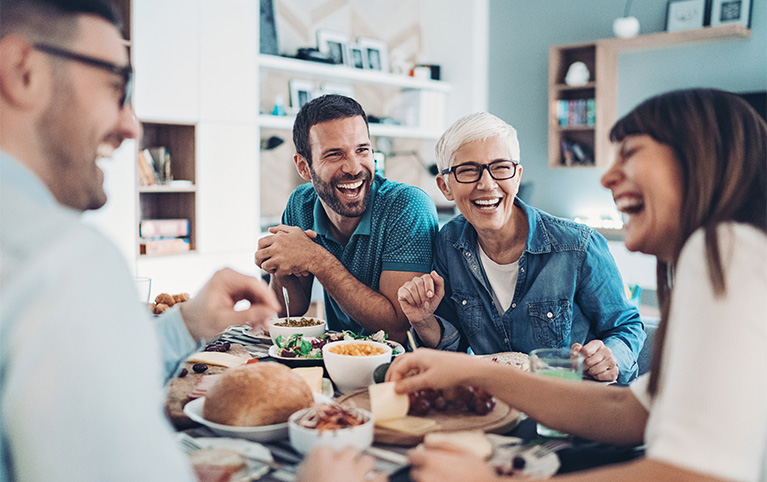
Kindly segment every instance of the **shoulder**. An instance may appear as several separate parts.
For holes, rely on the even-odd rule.
[[[300,185],[290,194],[287,204],[287,208],[294,207],[302,207],[304,203],[316,200],[317,195],[311,182],[307,182]]]
[[[395,216],[400,217],[404,214],[413,217],[420,217],[427,218],[436,225],[437,221],[436,208],[430,196],[422,188],[407,184],[388,180],[384,178],[377,177],[376,181],[382,181],[378,184],[373,203],[375,211],[379,216]]]
[[[721,261],[725,269],[730,265],[743,266],[750,266],[762,272],[767,264],[767,234],[753,226],[741,223],[728,222],[717,225],[716,234]],[[706,238],[704,229],[700,228],[693,233],[685,243],[680,254],[678,263],[680,267],[689,263],[697,263],[706,257]]]

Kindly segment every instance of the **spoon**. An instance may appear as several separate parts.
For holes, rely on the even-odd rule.
[[[289,308],[289,296],[288,291],[286,287],[282,287],[282,291],[285,303],[286,313],[287,317],[287,321],[291,320],[290,319]]]

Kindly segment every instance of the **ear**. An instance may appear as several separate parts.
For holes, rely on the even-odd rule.
[[[301,155],[295,152],[293,159],[297,169],[298,173],[304,180],[308,181],[312,180],[308,161]]]
[[[452,201],[455,199],[450,189],[445,180],[445,176],[440,174],[435,179],[438,187],[443,194],[447,200]]]
[[[50,66],[46,64],[42,55],[35,56],[32,44],[25,37],[15,34],[10,34],[0,40],[0,56],[3,60],[0,64],[0,93],[4,102],[20,109],[27,109],[36,105],[47,104],[47,100],[50,94]]]

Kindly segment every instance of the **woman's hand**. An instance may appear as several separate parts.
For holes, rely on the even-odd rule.
[[[584,361],[583,366],[584,372],[596,380],[601,381],[616,381],[620,371],[615,358],[610,348],[605,345],[602,340],[593,340],[584,345],[574,343],[571,348],[576,351],[580,352],[584,357]]]
[[[398,298],[401,308],[413,327],[417,329],[419,324],[427,323],[434,319],[433,314],[444,296],[444,279],[438,275],[434,270],[430,274],[426,274],[414,278],[400,287],[398,291]]]
[[[413,352],[398,356],[392,363],[386,375],[387,381],[397,382],[395,388],[398,393],[408,393],[427,388],[436,388],[441,389],[463,384],[472,378],[473,368],[479,362],[479,371],[487,362],[466,354],[423,348],[419,348]]]

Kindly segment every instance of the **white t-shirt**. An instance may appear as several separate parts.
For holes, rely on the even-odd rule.
[[[729,223],[718,228],[726,286],[725,297],[715,298],[708,274],[702,230],[694,233],[683,249],[677,266],[669,317],[670,322],[664,344],[660,385],[655,398],[651,401],[646,391],[649,375],[639,378],[630,389],[650,413],[645,433],[648,458],[729,480],[767,482],[767,317],[764,302],[767,291],[767,236],[752,227]]]
[[[505,313],[509,308],[514,297],[516,285],[518,277],[519,262],[518,260],[510,264],[499,264],[494,262],[484,251],[479,243],[480,259],[492,289],[493,299],[500,314]]]
[[[178,360],[171,359],[197,347],[177,312],[155,322],[137,299],[136,289],[123,256],[105,237],[79,220],[79,213],[59,206],[41,182],[30,172],[0,151],[0,433],[0,481],[27,481],[158,482],[194,480],[190,466],[174,440],[174,433],[163,413],[163,381]],[[170,348],[161,353],[157,337],[159,329],[163,347]],[[168,363],[163,374],[162,358]]]

